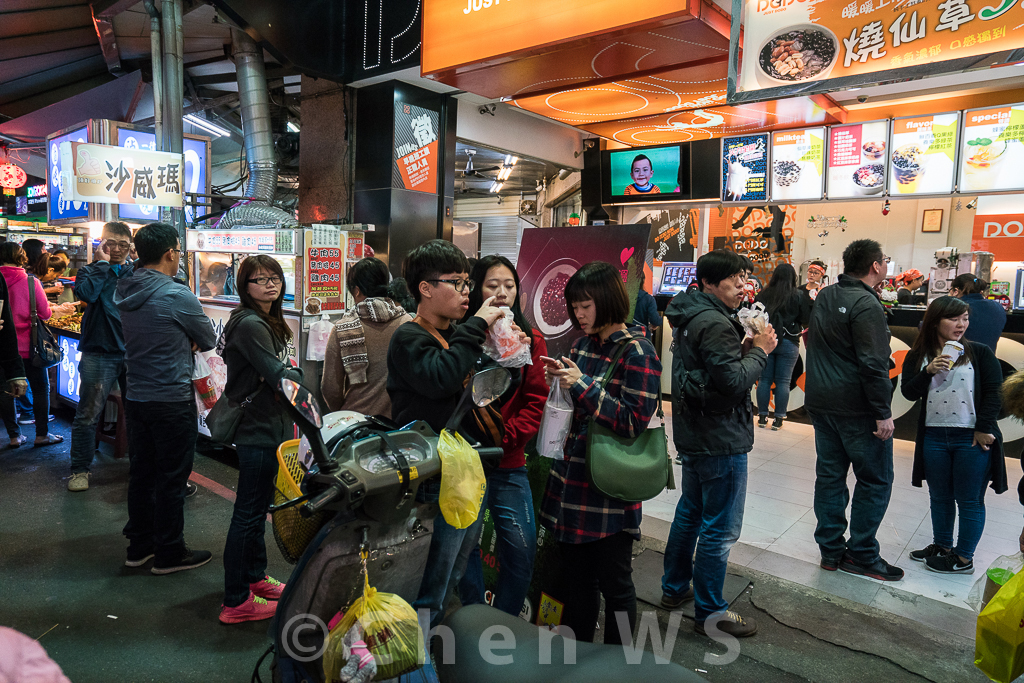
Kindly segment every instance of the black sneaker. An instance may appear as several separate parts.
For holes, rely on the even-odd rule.
[[[927,558],[925,561],[927,569],[934,572],[948,574],[974,574],[974,569],[973,560],[961,561],[960,557],[954,552],[944,554]]]
[[[671,597],[667,594],[663,593],[660,603],[663,608],[672,611],[680,608],[685,603],[694,599],[694,592],[691,586],[685,593],[677,597]]]
[[[839,567],[840,559],[836,558],[828,558],[822,557],[820,561],[820,567],[828,571],[836,571]]]
[[[158,559],[155,560],[151,573],[155,575],[163,575],[196,568],[208,563],[212,558],[212,554],[210,551],[198,550],[189,550],[186,545],[179,557],[170,561]]]
[[[944,548],[937,544],[933,543],[923,549],[910,552],[909,556],[911,560],[919,562],[925,562],[929,558],[936,557],[947,554],[951,551]]]
[[[147,546],[142,548],[134,547],[130,545],[127,551],[127,558],[125,562],[125,567],[136,568],[145,565],[150,559],[154,558],[153,546]]]
[[[883,581],[896,581],[901,580],[904,576],[904,570],[898,567],[891,565],[880,557],[868,564],[861,563],[855,560],[848,555],[844,555],[843,559],[839,562],[839,569],[848,573],[865,576],[871,578]]]
[[[760,428],[766,428],[768,424],[768,415],[759,415],[758,417],[757,426]]]
[[[771,427],[771,431],[777,431],[781,429],[783,425],[783,418],[776,417],[773,421]]]

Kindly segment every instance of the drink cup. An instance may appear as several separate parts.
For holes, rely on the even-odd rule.
[[[947,341],[944,345],[942,351],[942,355],[947,355],[951,358],[953,363],[956,363],[964,351],[964,347],[961,343],[954,341]]]

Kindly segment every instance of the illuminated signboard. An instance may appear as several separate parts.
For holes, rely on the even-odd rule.
[[[28,204],[45,203],[47,198],[47,188],[46,184],[28,186],[26,193]]]
[[[86,142],[88,137],[87,126],[79,129],[50,140],[47,149],[47,170],[48,217],[50,221],[73,218],[85,218],[88,214],[88,203],[83,201],[74,201],[71,197],[70,188],[63,188],[61,179],[63,170],[59,145],[64,142]]]
[[[1024,174],[1020,173],[1024,165],[1024,103],[993,108],[965,111],[961,145],[959,184],[959,192],[976,192],[1017,190],[1024,189]]]
[[[768,134],[722,138],[722,193],[723,201],[747,201],[762,202],[767,201],[768,157]]]
[[[823,187],[825,156],[825,128],[814,128],[812,129],[780,131],[773,134],[772,141],[771,194],[772,200],[795,200],[820,199],[823,195]]]
[[[207,144],[205,140],[185,137],[183,146],[184,168],[183,192],[207,194]],[[154,133],[123,128],[117,128],[117,145],[124,148],[155,150],[156,145]],[[155,220],[159,217],[159,207],[134,204],[120,204],[119,209],[119,218],[124,219],[135,220],[143,222]],[[186,204],[185,213],[187,222],[195,221],[194,209]]]
[[[889,152],[890,167],[889,192],[891,196],[910,195],[947,194],[952,193],[956,175],[957,145],[960,117],[958,112],[937,115],[894,119]]]
[[[58,345],[63,352],[63,357],[57,368],[57,390],[59,395],[68,400],[78,403],[80,398],[81,377],[78,370],[78,365],[83,353],[79,350],[79,340],[59,333],[57,333]]]
[[[126,148],[91,143],[65,142],[59,146],[65,175],[62,184],[67,192],[67,183],[72,182],[71,198],[101,203],[126,203],[178,207],[182,207],[182,176],[183,154]]]
[[[228,253],[274,253],[293,254],[294,231],[288,230],[234,230],[222,231],[188,230],[186,237],[187,251],[198,251]]]
[[[828,154],[828,174],[827,195],[829,199],[843,199],[879,195],[884,194],[886,185],[888,156],[889,120],[885,120],[842,126],[834,126],[829,129],[830,136]]]

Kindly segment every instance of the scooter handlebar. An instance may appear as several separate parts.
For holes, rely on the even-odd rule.
[[[315,514],[338,497],[343,491],[340,484],[331,486],[313,498],[299,509],[301,515],[308,518]]]

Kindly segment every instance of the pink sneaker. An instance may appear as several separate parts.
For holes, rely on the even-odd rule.
[[[268,619],[274,616],[277,603],[270,603],[262,598],[250,593],[249,597],[241,605],[234,607],[223,606],[219,618],[220,622],[226,624],[233,624],[248,621],[255,621]]]
[[[286,584],[266,575],[261,581],[250,584],[250,588],[253,594],[261,598],[275,601],[280,599]]]

